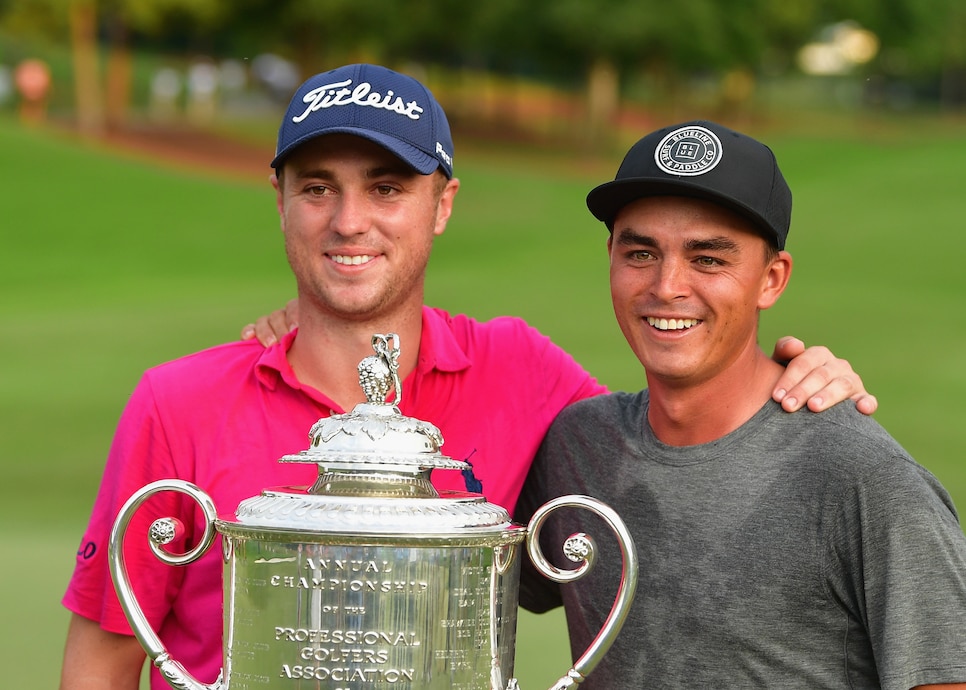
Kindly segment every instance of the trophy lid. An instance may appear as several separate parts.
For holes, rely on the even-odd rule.
[[[365,358],[358,365],[359,379],[367,400],[346,414],[338,414],[318,420],[309,430],[310,448],[297,454],[283,456],[279,462],[312,463],[319,465],[320,480],[310,489],[310,493],[353,493],[345,481],[325,483],[324,477],[339,474],[342,480],[357,481],[362,494],[369,494],[363,487],[372,485],[371,477],[389,474],[420,479],[428,484],[429,473],[435,469],[467,469],[469,464],[444,456],[440,450],[443,440],[440,430],[431,423],[402,415],[398,407],[402,398],[402,387],[398,374],[399,340],[396,334],[372,336],[372,346],[376,353]],[[392,389],[396,392],[394,402],[386,402]],[[430,496],[439,495],[429,486],[431,493],[418,492]]]
[[[470,464],[444,456],[440,450],[443,440],[440,430],[431,423],[402,415],[398,406],[401,400],[401,384],[398,374],[399,340],[397,334],[374,335],[371,341],[376,354],[364,358],[358,366],[360,383],[368,399],[349,412],[321,419],[309,429],[310,447],[296,454],[282,456],[280,463],[315,463],[320,471],[314,484],[306,490],[273,489],[241,502],[235,516],[243,525],[298,530],[384,532],[394,531],[435,533],[472,528],[504,528],[511,523],[507,511],[476,494],[454,493],[441,497],[428,478],[433,469],[468,469]],[[395,390],[394,402],[386,402],[391,390]]]

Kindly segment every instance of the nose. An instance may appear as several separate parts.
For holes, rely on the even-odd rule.
[[[669,302],[688,295],[690,291],[687,266],[683,261],[666,258],[660,262],[655,280],[652,286],[652,291],[655,297],[665,302]]]
[[[344,190],[339,196],[331,221],[331,226],[334,231],[341,235],[347,236],[365,233],[368,229],[368,221],[367,206],[364,196],[356,192]]]

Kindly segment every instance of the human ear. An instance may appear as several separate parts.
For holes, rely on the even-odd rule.
[[[758,302],[758,308],[762,310],[767,309],[774,305],[785,289],[790,279],[793,263],[791,255],[786,251],[782,250],[777,253],[766,269]]]
[[[449,219],[452,213],[454,200],[459,189],[460,183],[457,178],[452,178],[446,184],[440,196],[437,209],[437,213],[436,226],[433,233],[438,236],[444,232]]]
[[[282,190],[283,182],[273,173],[269,178],[276,194],[276,205],[280,220],[280,228],[283,233],[285,232],[285,219],[283,193]]]

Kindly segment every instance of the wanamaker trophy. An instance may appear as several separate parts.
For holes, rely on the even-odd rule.
[[[241,502],[233,516],[218,516],[211,497],[192,483],[174,479],[152,482],[133,495],[121,509],[110,537],[110,567],[118,597],[137,638],[171,687],[189,690],[228,690],[329,688],[351,690],[517,690],[513,675],[521,554],[524,545],[539,572],[558,583],[579,579],[594,565],[594,541],[585,534],[574,534],[562,548],[576,568],[556,569],[540,551],[538,535],[549,513],[566,506],[596,512],[617,536],[623,562],[622,577],[612,609],[596,639],[552,689],[574,688],[593,670],[622,626],[635,591],[638,570],[635,548],[625,525],[611,508],[587,496],[564,496],[542,505],[526,527],[511,522],[508,512],[475,493],[438,492],[429,481],[432,470],[463,470],[468,464],[441,455],[442,435],[433,424],[401,415],[398,406],[403,394],[398,374],[399,338],[391,334],[373,336],[374,353],[359,364],[360,382],[368,399],[350,412],[321,419],[309,430],[310,448],[279,461],[318,464],[318,478],[310,488],[272,488]],[[162,517],[152,524],[147,538],[156,557],[169,565],[184,566],[202,556],[220,533],[223,556],[223,667],[218,679],[210,685],[197,681],[167,650],[149,624],[133,592],[121,548],[130,519],[147,498],[161,491],[179,491],[197,501],[208,522],[201,541],[184,554],[172,554],[163,547],[178,535],[178,521]],[[391,390],[396,390],[393,403],[385,402]]]

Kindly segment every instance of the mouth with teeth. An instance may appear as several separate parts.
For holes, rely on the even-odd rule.
[[[700,323],[700,320],[688,318],[672,319],[649,317],[645,317],[650,326],[662,331],[683,330],[689,329]]]
[[[331,260],[338,264],[347,265],[360,265],[365,264],[373,260],[375,257],[371,255],[355,255],[351,256],[345,255],[330,255]]]

